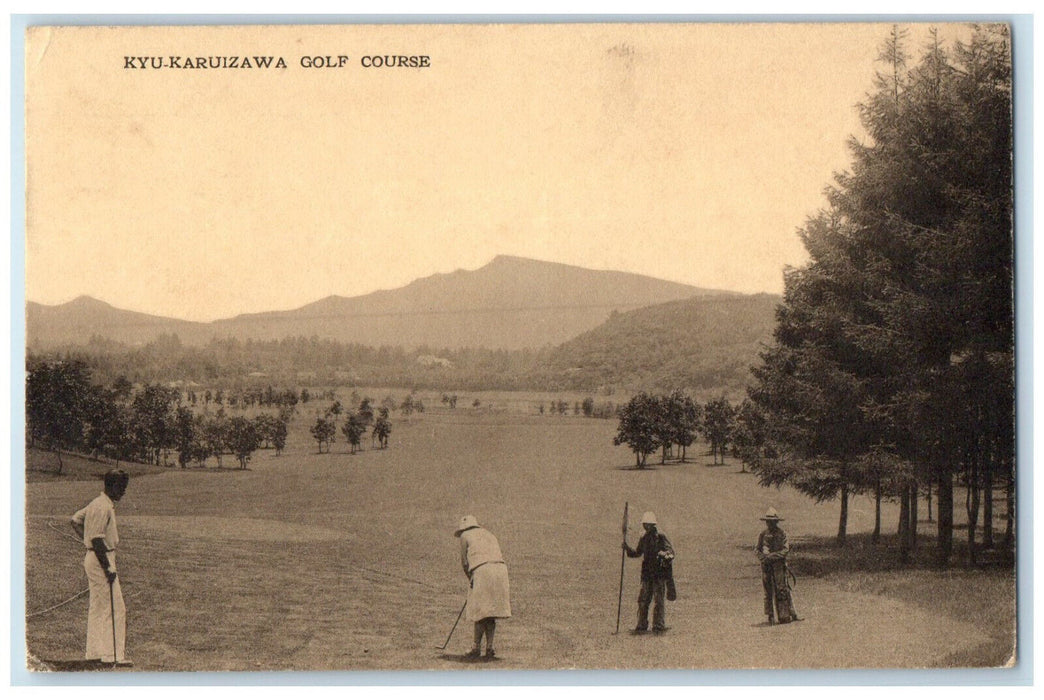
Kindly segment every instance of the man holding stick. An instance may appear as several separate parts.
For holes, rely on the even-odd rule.
[[[661,633],[667,630],[665,623],[665,599],[674,600],[673,566],[674,550],[666,535],[658,531],[656,517],[653,512],[644,512],[641,522],[645,531],[640,539],[636,548],[631,549],[624,538],[623,547],[629,557],[635,558],[642,555],[641,586],[638,599],[638,621],[633,633],[640,634],[648,631],[648,613],[650,602],[653,602],[653,633]]]
[[[783,625],[799,619],[793,607],[790,584],[787,578],[788,571],[787,559],[790,549],[786,533],[779,526],[779,522],[783,520],[773,508],[769,508],[765,516],[761,518],[766,524],[766,528],[759,536],[756,548],[756,556],[761,564],[764,595],[764,610],[770,625],[777,621]]]
[[[126,612],[119,580],[117,576],[115,550],[119,540],[116,523],[115,505],[125,493],[129,480],[128,474],[121,470],[110,470],[104,476],[104,491],[87,505],[72,516],[71,523],[86,548],[84,563],[89,585],[89,607],[85,659],[120,665],[131,665],[125,657]]]

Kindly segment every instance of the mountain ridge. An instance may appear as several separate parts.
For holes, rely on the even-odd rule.
[[[219,324],[311,314],[317,317],[347,313],[365,315],[412,313],[435,313],[500,310],[526,311],[565,308],[598,308],[620,306],[620,298],[609,301],[597,299],[597,292],[585,292],[583,286],[593,280],[635,286],[654,284],[661,287],[653,295],[680,298],[701,294],[734,294],[728,291],[707,289],[633,273],[608,270],[595,270],[562,263],[542,261],[507,255],[498,255],[485,265],[474,270],[458,269],[448,273],[437,273],[416,279],[401,287],[379,290],[351,297],[330,295],[291,310],[249,313],[215,321]],[[587,300],[587,303],[535,303],[530,300],[542,297],[533,293],[532,283],[535,278],[548,285],[543,295],[547,299],[563,296]],[[446,288],[447,283],[466,289]],[[570,275],[571,279],[562,280],[562,275]]]
[[[36,348],[86,341],[93,335],[124,342],[142,344],[161,334],[176,334],[184,344],[203,345],[213,337],[268,340],[291,336],[319,337],[378,346],[387,345],[450,347],[484,347],[508,349],[554,345],[600,325],[614,311],[626,311],[654,304],[699,296],[739,295],[728,291],[703,288],[627,272],[599,270],[502,254],[476,270],[459,269],[418,278],[398,288],[384,289],[352,297],[330,295],[293,309],[250,313],[203,323],[124,310],[84,295],[64,304],[51,306],[27,302],[27,342]]]

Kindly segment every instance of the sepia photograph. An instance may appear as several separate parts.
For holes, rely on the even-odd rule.
[[[12,431],[24,458],[24,586],[24,669],[33,677],[98,678],[120,685],[154,672],[437,671],[453,682],[498,683],[503,671],[1012,669],[1023,660],[1017,618],[1020,484],[1016,467],[1015,150],[1012,24],[948,22],[495,22],[76,26],[41,22],[24,27],[24,349],[24,422]]]

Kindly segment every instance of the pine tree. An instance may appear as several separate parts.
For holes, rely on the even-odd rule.
[[[811,262],[788,273],[773,347],[764,353],[750,394],[766,420],[767,439],[780,448],[777,459],[761,459],[757,469],[763,483],[790,483],[819,499],[838,491],[843,502],[838,541],[843,541],[846,489],[895,490],[901,504],[900,539],[904,556],[915,547],[919,483],[934,483],[938,499],[938,560],[947,563],[952,549],[953,475],[962,472],[969,484],[968,514],[974,524],[980,491],[991,487],[995,464],[1012,465],[1012,332],[1011,65],[1007,27],[977,27],[970,41],[947,50],[935,36],[916,66],[908,69],[902,33],[895,29],[880,54],[887,70],[877,76],[875,90],[859,108],[868,139],[850,142],[853,158],[850,172],[838,174],[828,192],[829,208],[810,219],[801,233]]]

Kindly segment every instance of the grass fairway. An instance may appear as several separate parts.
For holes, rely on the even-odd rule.
[[[396,422],[389,449],[348,455],[342,441],[320,456],[299,417],[285,454],[257,453],[248,470],[171,470],[136,477],[118,508],[121,540],[119,565],[128,607],[128,654],[138,670],[262,670],[658,668],[857,668],[1003,664],[1010,655],[1014,615],[1014,577],[997,571],[951,573],[833,567],[824,543],[836,530],[837,503],[817,505],[795,492],[763,489],[734,463],[715,467],[701,453],[685,463],[634,471],[632,454],[611,444],[615,421],[444,411]],[[86,587],[81,548],[68,536],[67,517],[100,491],[99,481],[56,480],[27,483],[27,630],[29,651],[41,659],[72,660],[82,655],[87,597],[37,615]],[[635,545],[641,511],[654,510],[677,551],[678,602],[668,604],[666,636],[614,635],[620,565],[619,530],[624,500],[632,504],[630,543]],[[514,617],[497,626],[498,661],[465,666],[457,657],[470,647],[470,625],[462,621],[444,654],[439,652],[467,591],[453,528],[463,513],[472,513],[499,538],[510,570]],[[763,626],[759,569],[751,549],[761,526],[759,517],[770,504],[782,511],[794,545],[795,603],[805,621],[787,626]],[[621,632],[633,627],[639,574],[638,560],[627,560]],[[858,497],[852,501],[850,533],[868,532],[873,526],[873,501]],[[963,613],[959,594],[970,589],[984,593],[990,604],[974,616]],[[896,509],[885,506],[886,530],[895,529]],[[881,562],[892,561],[884,547]]]

